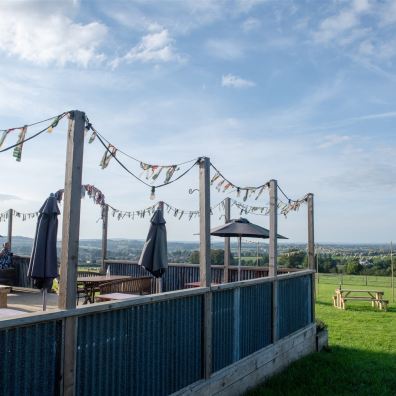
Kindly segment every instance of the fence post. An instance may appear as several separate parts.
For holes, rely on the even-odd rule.
[[[7,241],[9,245],[10,251],[12,247],[12,236],[13,218],[13,209],[9,209],[8,212],[8,228]]]
[[[227,283],[229,282],[229,269],[231,258],[230,242],[230,238],[225,236],[224,241],[224,267],[223,272],[224,270],[223,276],[224,282]],[[231,204],[231,200],[228,196],[224,201],[225,203],[224,207],[225,213],[225,223],[228,223],[230,220]]]
[[[157,278],[156,277],[156,282],[155,286],[156,288],[155,293],[162,293],[163,289],[163,278],[161,277]],[[164,213],[164,202],[162,201],[160,201],[158,205],[158,209]]]
[[[272,336],[273,342],[278,341],[278,291],[277,268],[277,212],[278,208],[277,195],[277,181],[273,179],[269,181],[270,209],[270,219],[269,242],[269,276],[274,278],[272,285],[273,292],[272,295]]]
[[[78,111],[71,111],[70,115],[67,138],[67,148],[64,195],[64,202],[61,257],[60,280],[59,309],[72,309],[76,307],[76,286],[78,259],[79,238],[81,195],[81,185],[83,162],[84,130],[85,126],[85,113]],[[76,359],[77,331],[77,317],[69,317],[64,319],[63,328],[63,361],[61,381],[61,394],[66,395],[75,395]]]
[[[308,224],[308,268],[315,271],[315,255],[314,232],[314,197],[312,193],[308,193],[307,196],[308,216],[307,214]],[[313,273],[311,280],[311,291],[312,299],[311,297],[312,311],[312,320],[315,321],[315,303],[317,295],[315,284],[315,273]]]
[[[106,268],[105,261],[107,257],[107,245],[108,223],[108,212],[109,208],[107,204],[106,204],[102,206],[102,238],[101,259],[101,271],[103,274],[106,270]]]
[[[210,158],[204,157],[199,160],[199,188],[200,228],[200,287],[211,287],[210,236]],[[212,371],[212,292],[210,291],[204,295],[204,309],[203,318],[204,322],[203,333],[203,370],[204,378],[209,378]]]

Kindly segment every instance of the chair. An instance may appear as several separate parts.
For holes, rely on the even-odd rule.
[[[112,281],[99,285],[100,294],[120,293],[131,294],[137,294],[141,295],[146,294],[151,294],[153,289],[153,282],[154,278],[150,277],[140,277],[134,278]]]

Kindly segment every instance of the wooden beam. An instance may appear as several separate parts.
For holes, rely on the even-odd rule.
[[[200,231],[200,287],[211,287],[211,273],[210,250],[210,159],[206,157],[202,157],[199,163],[199,185]],[[212,310],[212,292],[209,290],[204,296],[203,329],[203,342],[202,346],[203,354],[203,374],[204,378],[209,378],[212,371]]]
[[[278,340],[278,293],[277,268],[277,212],[278,208],[277,195],[277,181],[273,179],[270,182],[269,190],[270,198],[270,228],[269,237],[269,276],[274,278],[272,285],[272,341],[275,342]]]
[[[315,261],[314,228],[314,197],[312,193],[307,194],[308,216],[308,268],[314,270],[315,268]]]
[[[223,279],[225,283],[229,283],[229,270],[231,258],[230,242],[230,238],[225,236],[224,241],[224,268]],[[225,219],[225,223],[229,222],[231,218],[231,200],[228,196],[224,201]]]
[[[106,265],[105,261],[107,257],[107,246],[108,224],[108,212],[109,208],[107,204],[105,204],[102,208],[102,239],[101,260],[101,271],[103,274],[106,270]]]
[[[11,251],[12,245],[12,238],[13,220],[13,209],[9,209],[8,212],[8,227],[7,242],[9,243],[9,247]]]
[[[67,140],[66,167],[65,174],[64,201],[61,256],[59,306],[60,309],[74,309],[76,305],[77,274],[79,242],[80,215],[83,161],[84,134],[85,124],[85,113],[76,110],[70,113]],[[66,395],[75,395],[76,360],[77,337],[76,333],[77,323],[76,318],[69,317],[65,319],[63,323],[63,360],[61,384],[61,394]]]
[[[199,163],[199,187],[200,185],[199,194],[200,222],[200,287],[210,287],[211,283],[211,274],[210,251],[210,159],[206,157],[202,157]]]
[[[277,276],[277,214],[278,205],[277,200],[277,181],[272,179],[269,183],[270,207],[270,219],[269,242],[269,276]]]
[[[162,293],[163,291],[163,280],[161,276],[160,278],[156,278],[156,282],[155,287],[156,288],[155,293]],[[162,201],[161,200],[158,204],[158,209],[162,211],[163,215],[164,213],[164,202]]]
[[[65,174],[64,201],[61,256],[60,273],[60,283],[59,308],[64,309],[71,309],[76,307],[76,286],[78,259],[80,217],[83,158],[84,135],[85,121],[85,113],[78,111],[72,111],[70,115],[67,142],[66,169]]]

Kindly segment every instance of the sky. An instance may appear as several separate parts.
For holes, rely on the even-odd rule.
[[[315,201],[315,237],[317,242],[369,243],[395,241],[396,150],[396,2],[371,0],[297,1],[224,0],[142,1],[0,1],[0,130],[36,122],[73,109],[84,111],[97,130],[119,149],[133,157],[151,164],[175,164],[206,156],[236,186],[257,186],[275,178],[288,197],[298,199],[311,191]],[[24,144],[21,162],[17,162],[10,151],[1,153],[0,191],[0,212],[12,208],[20,212],[37,211],[48,195],[64,186],[67,122],[65,118],[51,134],[45,133]],[[103,171],[99,164],[105,150],[97,140],[88,145],[88,134],[84,148],[83,184],[94,184],[105,194],[107,202],[119,209],[133,211],[151,206],[150,189],[132,177],[113,160]],[[180,180],[156,191],[156,198],[184,210],[198,210],[198,193],[188,191],[198,187],[198,170],[196,166]],[[307,242],[307,208],[303,204],[299,210],[279,219],[278,231],[294,242]],[[148,218],[118,220],[110,215],[109,238],[145,239],[149,226]],[[80,238],[96,238],[101,236],[100,208],[86,197],[82,202]],[[198,220],[166,215],[169,240],[197,240]],[[34,236],[35,221],[14,219],[14,235]],[[234,192],[219,193],[211,188],[211,204],[215,205],[227,196],[240,201]],[[119,154],[123,162],[137,175],[141,174],[139,163]],[[268,228],[269,216],[245,215],[251,221]],[[259,206],[268,205],[268,191],[257,200],[249,199],[244,204]],[[224,222],[221,211],[215,210],[210,223],[214,227]],[[16,143],[16,131],[7,136],[2,148]],[[40,129],[41,125],[28,128],[27,137]],[[7,224],[0,224],[0,235],[7,234]],[[240,217],[239,211],[234,206],[231,217]],[[189,164],[180,166],[180,175]]]

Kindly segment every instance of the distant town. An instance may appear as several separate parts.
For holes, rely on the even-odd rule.
[[[318,244],[316,248],[317,258],[316,262],[318,271],[322,273],[337,273],[388,276],[391,274],[391,259],[390,244]],[[140,240],[120,239],[108,239],[108,247],[107,258],[135,261],[139,260],[144,241]],[[168,255],[170,263],[191,263],[196,264],[200,261],[198,251],[199,247],[198,242],[188,242],[168,241]],[[301,268],[306,266],[306,246],[302,244],[281,243],[278,245],[279,255],[278,262],[280,266],[292,268]],[[241,265],[264,266],[268,264],[268,244],[262,241],[256,242],[242,243]],[[79,266],[84,267],[98,267],[101,263],[101,239],[84,239],[80,241],[79,254]],[[12,242],[12,251],[18,255],[30,255],[33,241],[31,238],[14,236]],[[224,242],[213,242],[211,256],[213,265],[222,265],[224,254]],[[232,260],[235,265],[237,261],[237,242],[231,241]],[[60,251],[60,242],[57,247]],[[0,241],[6,241],[2,237]]]

